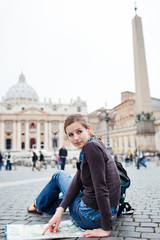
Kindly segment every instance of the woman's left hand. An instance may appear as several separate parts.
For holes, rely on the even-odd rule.
[[[99,229],[87,230],[83,233],[82,234],[83,237],[108,237],[109,236],[111,231],[106,231],[100,228]]]

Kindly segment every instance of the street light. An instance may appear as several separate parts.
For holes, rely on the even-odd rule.
[[[109,153],[112,154],[113,152],[112,153],[112,148],[110,147],[109,132],[109,125],[108,124],[109,120],[113,120],[113,119],[109,117],[109,110],[106,108],[105,112],[99,111],[97,114],[97,115],[101,121],[105,120],[106,122],[106,134],[107,140],[106,138],[107,142],[107,146],[106,147]]]

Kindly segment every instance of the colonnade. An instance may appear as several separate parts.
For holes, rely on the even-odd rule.
[[[56,121],[57,123],[57,127],[56,134],[54,134],[53,127],[52,128],[53,121],[47,120],[43,120],[44,128],[43,133],[41,133],[41,120],[34,120],[30,121],[26,120],[12,120],[2,121],[1,119],[0,124],[0,151],[4,151],[8,150],[15,151],[19,151],[23,150],[27,151],[31,149],[30,146],[30,139],[33,138],[35,139],[35,148],[37,149],[41,149],[41,141],[43,138],[44,145],[43,147],[47,150],[53,150],[53,139],[56,138],[58,146],[56,147],[61,147],[63,143],[64,134],[63,131],[63,122],[61,121]],[[11,140],[11,147],[10,149],[6,149],[6,142],[7,138]],[[33,122],[37,125],[35,129],[30,129],[30,123]],[[11,122],[11,129],[6,129],[6,122]],[[22,131],[22,124],[24,123],[25,127]],[[22,142],[24,142],[24,149],[22,149]]]

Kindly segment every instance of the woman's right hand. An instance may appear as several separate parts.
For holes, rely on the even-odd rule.
[[[43,232],[42,235],[44,235],[48,229],[53,232],[56,233],[58,231],[58,227],[61,221],[62,215],[64,211],[65,210],[61,207],[59,207],[56,212],[53,216],[49,221],[48,225],[47,226]]]

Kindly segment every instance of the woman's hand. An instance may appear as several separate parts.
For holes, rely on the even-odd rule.
[[[100,229],[87,230],[83,233],[82,234],[83,237],[108,237],[109,236],[111,231],[106,231],[102,229],[98,228]]]
[[[53,232],[56,233],[58,231],[58,227],[61,221],[62,213],[63,215],[64,209],[62,207],[58,207],[56,212],[53,216],[49,221],[48,225],[47,226],[43,232],[42,235],[44,235],[48,229]]]

